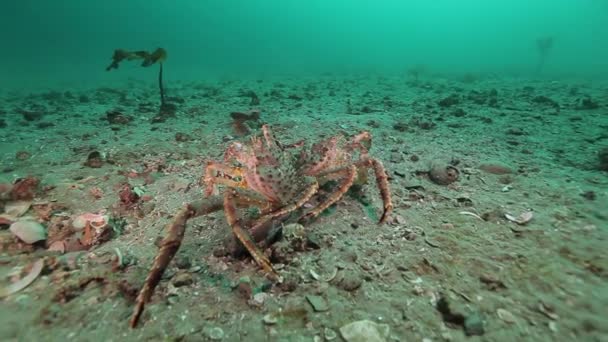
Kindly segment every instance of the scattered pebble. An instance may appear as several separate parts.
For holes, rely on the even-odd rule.
[[[362,279],[358,276],[352,273],[346,273],[342,279],[339,283],[339,287],[345,290],[350,292],[351,291],[357,290],[362,284]]]
[[[307,297],[306,295],[307,302],[308,301],[316,312],[322,312],[327,311],[329,310],[329,306],[327,302],[323,297],[314,295],[308,295]]]
[[[264,316],[262,320],[263,320],[264,324],[269,325],[273,325],[277,323],[278,321],[276,314],[270,313]]]
[[[324,330],[324,337],[326,341],[330,341],[335,339],[337,338],[337,334],[335,330],[326,327]]]
[[[467,336],[479,336],[483,335],[485,331],[484,326],[483,319],[479,313],[473,313],[466,317],[464,324],[464,331]]]
[[[497,314],[500,319],[507,323],[512,324],[516,323],[518,321],[517,320],[513,314],[505,309],[500,308],[497,310]]]
[[[182,272],[184,273],[179,273],[175,275],[172,281],[173,285],[176,287],[186,286],[192,284],[194,280],[193,279],[192,275],[190,273]]]
[[[390,327],[386,324],[378,324],[369,320],[362,320],[360,321],[352,322],[340,328],[340,335],[348,342],[381,342],[386,341],[387,336],[389,335]]]
[[[516,223],[520,225],[524,225],[531,221],[533,217],[533,212],[531,211],[527,211],[520,214],[520,215],[516,217],[509,214],[505,214],[505,218],[510,221]]]
[[[217,327],[209,327],[205,329],[205,334],[209,339],[217,341],[218,340],[222,340],[224,337],[224,332],[221,328]]]
[[[27,220],[23,220],[12,223],[9,228],[11,232],[21,240],[28,244],[32,244],[36,242],[41,241],[46,239],[46,231],[44,227],[39,223],[35,221]]]

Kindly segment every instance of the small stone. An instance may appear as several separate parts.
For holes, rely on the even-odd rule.
[[[467,317],[464,322],[464,331],[467,336],[480,336],[484,334],[484,326],[482,316],[478,313],[473,313]]]
[[[11,224],[9,229],[13,234],[26,243],[31,244],[46,239],[46,229],[42,225],[35,221],[25,220],[21,220],[23,221],[18,221]]]
[[[329,306],[327,302],[323,297],[314,295],[307,295],[306,298],[316,312],[322,312],[327,311],[329,310]]]
[[[507,323],[512,324],[517,322],[517,320],[515,316],[510,312],[504,309],[500,308],[497,310],[497,314],[500,319]]]
[[[176,266],[180,269],[187,269],[191,267],[191,263],[189,258],[186,256],[178,256],[180,257],[176,258]]]
[[[378,324],[369,320],[363,320],[350,323],[340,328],[340,333],[347,342],[381,342],[386,341],[387,336],[389,335],[390,327],[386,324]]]
[[[251,303],[249,304],[256,306],[262,306],[268,298],[270,295],[266,293],[262,292],[258,293],[256,293],[251,300]]]
[[[346,273],[341,281],[340,280],[339,286],[343,289],[350,292],[351,291],[357,290],[362,284],[362,279],[359,277],[351,273]]]
[[[329,328],[326,327],[324,330],[324,337],[326,341],[330,341],[335,339],[337,338],[337,334],[333,329]]]
[[[216,341],[222,340],[224,336],[224,332],[221,328],[217,327],[211,327],[205,329],[205,333],[209,339]]]
[[[192,275],[189,273],[183,272],[185,273],[179,273],[174,277],[172,282],[175,287],[187,286],[188,285],[192,284],[194,280],[193,279]]]
[[[264,315],[263,320],[264,324],[269,325],[273,325],[277,323],[278,321],[278,319],[276,315],[271,313]]]

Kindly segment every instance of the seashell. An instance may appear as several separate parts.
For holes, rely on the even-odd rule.
[[[531,221],[533,217],[533,212],[531,211],[527,211],[520,214],[520,215],[516,217],[509,214],[505,214],[505,218],[510,221],[516,223],[520,225],[524,225]]]
[[[339,329],[340,333],[345,340],[349,342],[358,342],[362,341],[375,342],[380,342],[385,341],[389,334],[390,330],[389,326],[386,324],[378,324],[369,320],[363,320],[350,323],[344,326]]]
[[[31,201],[12,201],[7,203],[6,204],[4,210],[6,214],[17,217],[19,217],[26,213],[29,209],[31,207],[32,203]]]
[[[428,175],[431,181],[437,184],[442,185],[448,185],[458,180],[459,178],[459,171],[455,166],[449,165],[435,164],[429,169]]]
[[[98,230],[104,227],[108,224],[109,218],[107,215],[103,215],[91,213],[86,213],[78,216],[73,220],[72,225],[75,231],[79,231],[85,228],[89,224],[94,228]]]
[[[53,251],[61,253],[61,254],[65,253],[66,249],[66,243],[63,241],[55,241],[48,247],[48,251]]]
[[[11,215],[7,214],[0,214],[0,225],[10,225],[13,223],[17,220],[17,218]]]
[[[5,297],[20,291],[28,286],[37,279],[37,278],[41,273],[43,269],[44,265],[44,259],[40,259],[33,263],[30,273],[16,282],[10,285],[5,288],[0,288],[0,298]]]
[[[31,244],[46,239],[46,231],[44,226],[37,222],[28,220],[23,220],[12,223],[9,228],[12,233],[20,239],[26,243]]]

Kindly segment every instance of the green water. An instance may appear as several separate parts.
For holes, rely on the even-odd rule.
[[[482,72],[528,76],[534,73],[539,57],[536,40],[543,37],[553,37],[553,44],[544,69],[544,75],[596,78],[608,75],[608,2],[600,0],[498,0],[490,1],[468,0],[403,1],[325,0],[295,1],[179,0],[175,1],[113,0],[95,2],[75,0],[50,1],[20,0],[0,3],[0,36],[2,44],[1,86],[68,83],[93,84],[135,78],[154,79],[134,66],[123,67],[120,73],[106,73],[104,69],[114,49],[151,50],[161,45],[169,52],[168,81],[217,77],[264,77],[280,75],[314,75],[320,73],[352,73],[367,72],[402,73],[416,65],[444,73]]]

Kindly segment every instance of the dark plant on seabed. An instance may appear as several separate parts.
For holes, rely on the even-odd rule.
[[[536,71],[537,75],[541,73],[544,66],[547,58],[553,46],[553,37],[543,37],[536,40],[537,47],[539,54],[539,60]]]
[[[112,59],[112,63],[106,68],[107,72],[113,69],[118,69],[120,62],[124,60],[130,61],[135,60],[142,60],[141,67],[148,67],[154,64],[159,64],[158,82],[160,93],[160,101],[161,101],[159,113],[159,117],[163,118],[174,114],[175,110],[175,105],[171,104],[166,101],[163,83],[163,62],[166,60],[167,56],[166,50],[162,48],[158,48],[150,53],[151,52],[141,50],[139,51],[129,51],[122,49],[116,49],[113,54]]]

